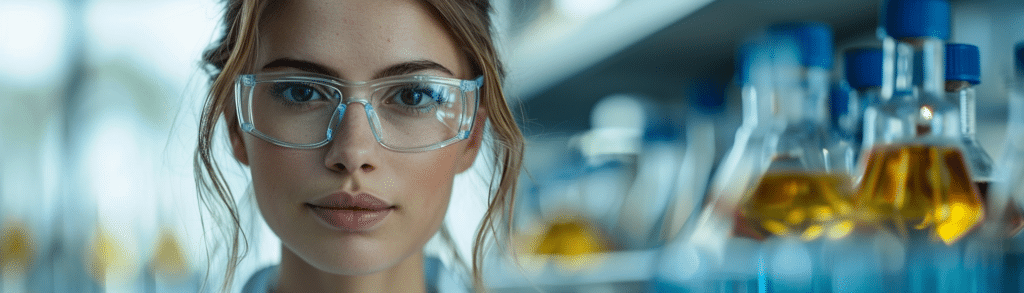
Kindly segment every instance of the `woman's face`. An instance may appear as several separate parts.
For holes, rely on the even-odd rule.
[[[255,195],[263,217],[288,250],[318,269],[336,274],[355,275],[377,272],[393,266],[417,253],[439,228],[448,205],[454,175],[467,169],[473,163],[478,147],[481,121],[479,115],[472,138],[432,151],[412,153],[395,152],[384,148],[374,139],[362,104],[352,103],[347,108],[342,121],[335,131],[335,139],[324,147],[306,150],[280,147],[246,133],[233,133],[232,142],[235,158],[250,167]],[[472,80],[468,64],[455,42],[438,19],[419,1],[303,1],[281,1],[268,7],[261,22],[256,72],[330,72],[337,78],[352,81],[365,81],[392,74],[425,74]]]

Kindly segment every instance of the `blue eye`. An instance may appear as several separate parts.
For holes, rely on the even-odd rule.
[[[288,102],[302,103],[324,99],[324,94],[323,94],[313,86],[305,83],[289,82],[280,82],[273,85],[272,94],[277,97],[282,98]]]

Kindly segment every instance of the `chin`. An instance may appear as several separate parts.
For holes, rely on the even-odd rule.
[[[325,245],[314,244],[314,249],[303,251],[298,251],[290,247],[286,247],[295,255],[299,256],[306,264],[320,271],[338,275],[366,275],[383,271],[395,266],[414,254],[415,251],[409,252],[397,251],[397,248],[387,246],[377,240],[371,240],[358,243],[347,242],[340,245],[336,242]]]

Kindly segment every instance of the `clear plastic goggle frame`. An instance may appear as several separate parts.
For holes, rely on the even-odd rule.
[[[469,137],[474,123],[479,101],[479,90],[483,82],[483,76],[468,80],[426,75],[402,75],[361,82],[347,81],[319,74],[287,72],[238,75],[235,87],[235,100],[238,120],[242,130],[273,144],[289,148],[310,149],[322,147],[332,140],[348,106],[352,103],[362,104],[375,139],[387,149],[405,152],[417,152],[438,149]]]

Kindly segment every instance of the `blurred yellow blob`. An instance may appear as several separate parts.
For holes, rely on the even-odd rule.
[[[161,232],[150,268],[156,276],[166,280],[180,280],[187,276],[188,268],[188,260],[180,244],[172,231],[166,229]]]
[[[90,275],[99,283],[106,283],[112,277],[114,281],[126,281],[134,275],[136,267],[132,261],[136,256],[122,243],[117,240],[114,235],[102,228],[98,228],[94,238],[89,245],[86,256],[86,265]]]
[[[33,243],[27,229],[23,223],[16,221],[7,221],[0,232],[0,269],[3,277],[11,277],[24,275],[32,264],[32,259],[34,254]]]
[[[531,252],[540,255],[546,255],[554,258],[563,269],[573,271],[596,265],[597,259],[594,254],[608,251],[609,247],[603,234],[583,219],[576,217],[572,217],[553,223],[540,236],[541,238]]]

